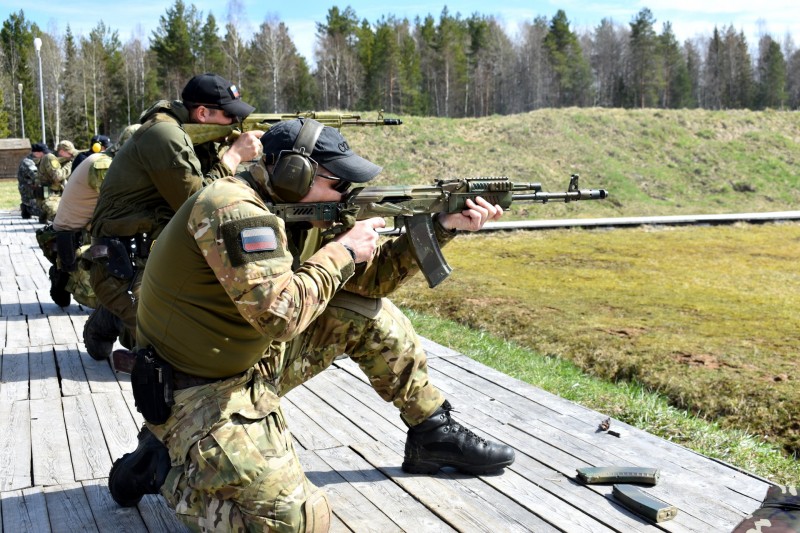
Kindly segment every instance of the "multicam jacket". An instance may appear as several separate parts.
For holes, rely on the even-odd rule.
[[[322,245],[304,262],[299,259],[307,234],[305,229],[289,227],[273,213],[247,181],[246,175],[218,180],[192,197],[180,208],[153,247],[143,279],[137,317],[138,345],[151,344],[164,359],[182,372],[205,377],[226,377],[248,369],[265,353],[270,343],[290,341],[301,333],[320,315],[337,292],[343,290],[370,297],[385,297],[418,270],[405,235],[384,242],[372,260],[356,266],[346,248],[333,242]],[[453,235],[436,224],[438,241],[443,245]]]

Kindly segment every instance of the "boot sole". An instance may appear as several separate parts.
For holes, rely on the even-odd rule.
[[[447,462],[438,463],[436,462],[417,462],[413,463],[404,461],[401,468],[405,472],[415,474],[426,474],[431,475],[435,474],[442,468],[448,466],[452,467],[465,474],[478,475],[493,473],[503,469],[513,463],[514,459],[490,465],[472,465]]]

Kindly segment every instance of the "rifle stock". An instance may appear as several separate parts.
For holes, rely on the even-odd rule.
[[[349,229],[344,216],[351,220],[353,213],[358,221],[375,217],[394,218],[396,228],[404,227],[410,241],[413,254],[430,287],[434,287],[446,279],[452,270],[444,258],[435,236],[432,215],[438,213],[458,213],[464,210],[468,199],[474,200],[479,196],[505,209],[515,201],[530,201],[544,204],[554,200],[568,202],[582,200],[599,200],[608,197],[608,192],[603,189],[578,189],[578,175],[572,175],[567,192],[542,192],[540,183],[514,183],[505,177],[490,177],[444,180],[439,180],[429,186],[381,186],[356,188],[341,202],[273,204],[269,209],[287,223],[309,222],[324,222],[336,225],[330,231],[334,233],[340,233]]]
[[[212,141],[224,141],[231,144],[243,132],[255,130],[267,131],[271,127],[279,122],[302,118],[308,118],[316,120],[324,125],[340,129],[345,126],[395,126],[403,124],[401,120],[384,118],[381,111],[375,120],[363,120],[359,114],[328,112],[316,112],[312,111],[288,114],[251,114],[239,123],[228,125],[190,123],[183,124],[184,129],[191,139],[193,144],[197,145]]]

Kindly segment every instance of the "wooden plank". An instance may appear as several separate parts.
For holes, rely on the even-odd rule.
[[[56,359],[60,376],[61,390],[63,396],[72,396],[86,394],[90,393],[90,389],[78,351],[76,346],[60,345],[54,347]]]
[[[618,461],[622,464],[642,465],[642,460],[654,465],[652,457],[653,445],[642,440],[655,440],[667,453],[659,453],[657,466],[662,470],[662,479],[682,479],[685,483],[680,493],[689,496],[693,491],[697,494],[689,500],[693,505],[709,500],[709,494],[717,494],[713,499],[724,501],[727,507],[734,501],[740,509],[750,512],[756,502],[752,498],[734,491],[725,490],[723,480],[737,473],[731,469],[717,469],[711,476],[696,476],[696,468],[708,468],[705,464],[715,465],[692,451],[685,460],[686,449],[630,427],[626,428],[626,437],[622,445],[604,433],[598,433],[593,423],[585,424],[579,428],[574,423],[563,425],[564,417],[546,418],[532,416],[536,409],[527,409],[519,399],[512,398],[491,405],[492,416],[496,416],[496,412],[505,411],[510,425],[516,425],[522,432],[532,427],[537,427],[537,438],[558,446],[574,455],[579,456],[595,467],[604,464],[591,461]],[[472,384],[483,391],[497,392],[497,388],[480,381]],[[452,366],[451,373],[460,375],[464,384],[463,370]],[[729,517],[729,512],[721,512],[720,517]],[[594,414],[591,420],[598,420],[598,414]],[[690,479],[691,491],[685,485]],[[448,378],[437,376],[441,382]]]
[[[14,289],[0,291],[0,315],[7,317],[13,317],[22,315],[22,309],[19,300],[18,288],[12,288]]]
[[[373,403],[375,407],[390,405],[399,423],[399,411],[383,400],[372,390],[356,392],[354,396],[350,394],[345,384],[343,391],[332,380],[343,377],[346,373],[338,369],[328,369],[305,384],[308,389],[327,402],[341,415],[368,434],[375,440],[379,440],[386,445],[395,449],[403,449],[405,444],[405,432],[396,431],[397,427],[371,409]]]
[[[32,486],[31,471],[31,452],[32,448],[31,433],[31,417],[29,401],[20,401],[14,402],[0,401],[0,419],[3,423],[3,429],[0,433],[0,491],[4,491],[24,488]]]
[[[37,316],[42,315],[43,311],[39,301],[39,298],[36,290],[32,290],[18,290],[21,312],[23,315],[32,316]]]
[[[6,492],[0,492],[0,502],[2,506],[2,521],[3,529],[8,532],[45,532],[50,531],[49,518],[44,494],[40,486],[25,489]]]
[[[116,392],[96,393],[91,395],[112,461],[135,449],[138,443],[137,437],[139,428],[135,422],[129,411],[121,391]]]
[[[339,446],[343,445],[332,436],[320,425],[295,405],[292,401],[294,390],[281,399],[281,405],[290,430],[292,434],[306,450],[315,450]]]
[[[314,452],[307,451],[299,454],[301,463],[309,479],[313,484],[326,492],[334,515],[348,528],[354,531],[360,532],[391,533],[404,531],[401,527],[390,519],[382,510],[382,505],[376,505],[368,499],[352,485],[345,480],[340,473],[335,470]]]
[[[458,520],[448,520],[442,521],[441,506],[445,501],[436,502],[433,512],[426,502],[407,492],[392,479],[375,468],[349,448],[341,447],[318,451],[317,455],[338,472],[357,490],[391,519],[404,531],[451,531],[455,528],[461,530],[466,523]],[[507,529],[499,524],[484,523],[494,531],[522,531],[519,529]],[[472,513],[468,501],[464,500],[457,503],[464,506],[464,514]],[[444,500],[455,496],[444,489],[440,496]]]
[[[110,392],[120,390],[120,387],[108,360],[99,361],[92,358],[82,345],[75,345],[75,349],[78,354],[84,369],[90,388],[92,392]]]
[[[145,495],[137,506],[142,518],[150,532],[190,533],[190,529],[182,522],[178,518],[162,496],[158,495]]]
[[[532,457],[567,476],[574,476],[576,468],[582,466],[621,465],[655,466],[661,469],[665,466],[661,459],[624,456],[625,445],[615,445],[612,451],[601,446],[593,446],[571,435],[541,419],[531,420],[517,433],[513,433],[513,426],[492,428],[493,415],[486,415],[479,407],[487,402],[475,402],[476,390],[464,393],[462,388],[460,392],[451,392],[451,397],[459,399],[459,403],[471,400],[476,408],[464,413],[462,420],[481,429],[493,428],[494,437],[503,434],[501,438],[519,450],[534,450]],[[689,474],[685,472],[671,472],[669,479],[664,473],[658,486],[651,490],[654,495],[681,508],[682,512],[677,521],[686,521],[686,526],[698,531],[730,528],[730,524],[742,517],[737,512],[714,496],[714,492],[698,491]],[[436,376],[436,383],[443,383],[448,380],[443,376]],[[509,435],[516,435],[516,440],[507,440]],[[492,410],[498,410],[501,406],[493,404]],[[612,444],[608,440],[607,447],[611,448]],[[693,522],[692,517],[698,518]],[[641,464],[643,460],[648,464]]]
[[[292,399],[294,404],[314,419],[327,421],[326,429],[331,436],[344,445],[365,440],[373,440],[364,430],[353,424],[343,417],[334,409],[317,396],[307,389],[308,382],[306,386],[298,387],[292,391]]]
[[[127,508],[118,506],[112,497],[105,480],[89,480],[82,483],[84,492],[97,527],[100,532],[117,533],[121,531],[135,533],[146,533],[148,530],[137,508],[133,507]],[[166,529],[161,531],[170,531]]]
[[[33,476],[33,482],[37,485],[57,485],[75,482],[74,478],[62,408],[61,399],[30,400],[31,438],[35,445],[32,450]]]
[[[456,482],[436,476],[421,476],[404,473],[401,469],[402,456],[378,442],[353,444],[352,448],[370,464],[376,468],[438,516],[457,530],[464,531],[529,531],[529,527],[532,522],[542,522],[532,515],[523,523],[518,521],[517,516],[505,514],[492,507]],[[579,512],[573,512],[565,523],[567,530],[576,531],[611,531],[589,517]]]
[[[488,479],[506,481],[505,485],[512,487],[500,493],[484,490],[484,482],[474,483],[477,478],[470,476],[458,476],[459,482],[467,487],[473,492],[483,494],[482,498],[491,503],[491,507],[501,510],[510,516],[516,516],[517,523],[526,523],[537,520],[541,522],[536,529],[553,529],[553,527],[535,516],[531,516],[527,511],[511,501],[511,497],[516,501],[520,501],[520,494],[533,493],[536,497],[528,495],[526,508],[542,516],[548,516],[550,508],[559,502],[565,508],[564,502],[560,501],[530,482],[507,470],[501,475],[488,477]],[[330,398],[336,398],[337,405],[342,406],[342,412],[348,416],[357,408],[348,398],[352,394],[354,398],[367,396],[372,391],[348,373],[328,371],[313,381],[318,388],[316,392]],[[370,429],[375,428],[377,436],[383,434],[385,438],[377,438],[383,445],[399,453],[403,454],[405,439],[405,426],[395,426],[387,420],[382,424],[369,418]],[[319,382],[329,380],[331,385],[336,384],[338,388],[319,389]],[[388,411],[390,420],[398,418],[396,411],[392,406]],[[551,469],[548,474],[558,477],[560,481],[565,478]],[[510,478],[516,479],[516,483],[507,481]],[[635,531],[636,527],[628,527],[629,531]],[[561,517],[562,522],[569,517]],[[576,507],[582,509],[583,505]]]
[[[98,530],[90,508],[89,502],[80,483],[65,483],[60,486],[45,487],[44,491],[50,520],[51,533],[97,532]]]
[[[141,427],[146,423],[143,417],[136,407],[135,402],[133,395],[132,390],[128,389],[122,389],[122,395],[129,412],[133,418],[135,423],[137,427]]]
[[[31,399],[51,399],[60,398],[61,392],[56,367],[55,357],[51,346],[43,347],[31,348],[29,352],[30,378],[30,395]]]
[[[29,346],[28,329],[28,325],[25,317],[20,315],[6,316],[6,337],[5,348],[24,348]]]
[[[535,411],[536,405],[540,405],[559,416],[565,427],[583,431],[586,438],[603,437],[594,433],[599,413],[522,382],[483,365],[465,356],[456,360],[442,361],[443,365],[453,364],[463,371],[486,378],[490,383],[481,382],[481,389],[488,387],[501,387],[534,402],[534,405],[524,403],[518,398],[510,401],[518,415],[510,423],[519,423],[524,425],[527,421],[524,417]],[[760,501],[768,485],[766,481],[747,473],[742,473],[679,445],[660,438],[619,421],[612,421],[615,427],[621,428],[628,437],[626,449],[632,451],[639,456],[646,456],[656,453],[659,457],[683,468],[699,473],[711,479],[723,478],[730,483],[729,488]],[[453,370],[448,373],[460,372]],[[520,413],[524,416],[519,418]]]
[[[42,314],[28,314],[29,341],[31,347],[49,345],[54,344],[53,334],[50,328],[50,324],[47,316]]]
[[[73,325],[70,315],[66,314],[59,315],[52,315],[48,316],[48,319],[52,333],[53,341],[54,344],[76,344],[80,341]]]
[[[23,348],[16,349],[5,349],[1,351],[0,359],[3,359],[0,363],[0,401],[6,401],[11,402],[19,400],[26,400],[29,396],[29,361],[28,350]]]
[[[107,477],[111,467],[111,462],[91,395],[67,396],[62,400],[69,444],[69,450],[74,471],[74,478],[79,481]]]

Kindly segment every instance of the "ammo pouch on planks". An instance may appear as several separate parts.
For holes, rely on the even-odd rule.
[[[136,359],[131,374],[132,391],[137,409],[149,423],[158,425],[163,424],[169,417],[171,413],[171,408],[174,403],[173,390],[173,370],[171,365],[159,357],[151,347],[137,350]]]

